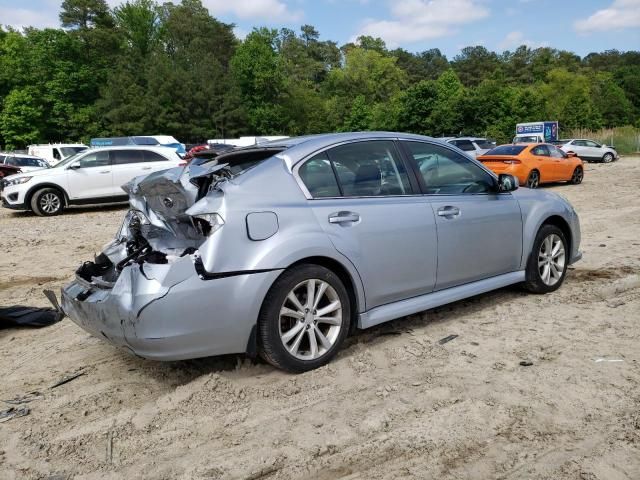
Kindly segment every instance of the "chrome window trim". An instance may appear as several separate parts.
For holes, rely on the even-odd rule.
[[[462,193],[448,194],[440,193],[432,194],[419,192],[406,195],[355,196],[323,197],[316,198],[311,195],[301,178],[298,171],[301,166],[309,160],[317,155],[335,147],[347,144],[371,141],[387,140],[388,141],[402,141],[423,143],[443,147],[450,150],[454,153],[463,157],[478,166],[496,181],[498,180],[498,176],[479,161],[449,147],[454,146],[445,142],[440,143],[426,140],[419,140],[414,138],[398,137],[373,137],[369,138],[362,138],[342,141],[321,148],[311,153],[299,160],[293,165],[292,174],[294,178],[307,200],[325,200],[368,199],[395,198],[426,197],[444,197],[477,195],[511,195],[511,192],[502,192]]]
[[[420,196],[420,194],[400,195],[384,195],[360,197],[351,196],[329,197],[321,197],[317,198],[312,196],[306,187],[299,174],[299,170],[302,165],[317,155],[339,146],[356,143],[359,143],[373,141],[387,141],[394,142],[399,139],[396,137],[376,137],[352,139],[334,143],[323,147],[311,153],[299,160],[293,165],[292,172],[294,178],[302,190],[305,197],[309,200],[342,199],[365,198],[388,198],[405,197]],[[401,158],[402,156],[401,152],[396,152]],[[411,175],[408,171],[406,175]],[[339,182],[338,177],[335,182]]]

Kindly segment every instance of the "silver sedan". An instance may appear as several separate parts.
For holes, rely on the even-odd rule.
[[[73,321],[96,336],[143,357],[164,361],[242,352],[261,356],[275,366],[296,373],[322,366],[336,354],[348,333],[518,282],[531,292],[546,293],[560,288],[570,264],[581,259],[579,218],[568,201],[545,190],[518,189],[517,179],[509,175],[498,176],[451,145],[428,137],[400,133],[368,132],[298,137],[233,151],[204,164],[169,170],[138,178],[123,187],[129,193],[131,209],[114,239],[94,261],[84,263],[77,271],[75,280],[63,289],[63,309]]]

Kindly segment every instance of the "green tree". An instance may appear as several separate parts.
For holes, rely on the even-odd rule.
[[[633,123],[633,105],[625,95],[624,90],[616,84],[612,74],[601,72],[596,75],[593,81],[592,90],[593,103],[599,112],[605,127],[613,127],[617,125],[623,125]]]
[[[277,50],[278,31],[262,28],[252,31],[237,49],[235,54],[231,61],[232,72],[241,92],[242,100],[247,106],[250,127],[255,134],[268,134],[281,133],[285,130],[286,120],[283,116],[282,100],[285,90],[285,77],[281,59]]]
[[[106,0],[64,0],[61,5],[60,22],[64,28],[77,29],[88,29],[94,27],[112,27],[113,23]]]
[[[471,47],[466,47],[462,49],[460,54],[454,57],[451,65],[461,81],[466,86],[476,86],[485,78],[490,76],[501,67],[501,63],[497,54],[488,50],[482,46],[475,46]]]
[[[44,112],[38,101],[38,92],[34,89],[30,87],[13,89],[4,99],[2,111],[0,115],[0,129],[2,130],[7,149],[22,148],[31,143],[37,142],[42,136],[42,131],[44,128]]]
[[[601,127],[601,119],[598,111],[593,102],[589,80],[586,76],[579,74],[574,74],[563,68],[557,68],[549,72],[546,82],[540,86],[540,91],[545,100],[547,118],[560,120],[561,128],[566,130],[576,128],[587,128],[593,129]]]
[[[160,22],[160,18],[157,4],[150,0],[134,0],[120,5],[114,9],[114,14],[116,26],[123,36],[127,47],[136,54],[142,57],[146,57],[155,47],[159,39]]]

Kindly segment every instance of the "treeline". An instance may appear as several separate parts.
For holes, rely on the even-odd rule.
[[[179,4],[132,0],[110,9],[104,0],[64,0],[60,15],[62,29],[0,29],[0,145],[16,149],[35,142],[86,140],[93,136],[148,134],[170,134],[185,142],[241,135],[298,134],[356,130],[401,130],[437,136],[461,133],[491,136],[501,142],[512,137],[516,122],[559,119],[562,130],[640,125],[640,52],[609,51],[581,56],[550,48],[531,49],[525,46],[499,54],[480,46],[468,47],[449,60],[436,48],[415,54],[402,49],[389,50],[381,39],[360,36],[358,43],[339,46],[336,42],[321,39],[315,27],[306,24],[299,30],[255,28],[242,42],[233,34],[233,26],[212,18],[199,0],[184,0]]]

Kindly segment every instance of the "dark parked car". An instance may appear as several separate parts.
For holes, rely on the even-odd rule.
[[[0,164],[0,178],[1,178],[21,172],[21,170],[18,166]]]

